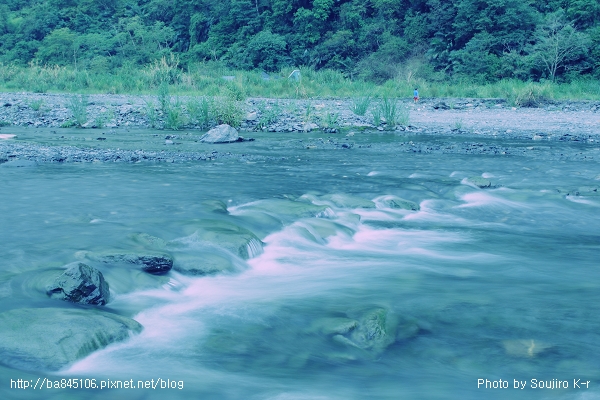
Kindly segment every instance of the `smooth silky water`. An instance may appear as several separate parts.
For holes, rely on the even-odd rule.
[[[0,398],[89,399],[123,398],[132,399],[298,399],[597,398],[600,369],[599,266],[600,242],[600,196],[573,195],[577,188],[598,184],[598,163],[543,161],[507,156],[475,156],[393,153],[388,150],[298,150],[278,148],[278,160],[246,162],[227,160],[182,164],[76,164],[0,169],[0,311],[23,307],[62,306],[39,291],[35,277],[77,260],[80,251],[125,250],[132,246],[131,234],[141,232],[184,244],[194,232],[195,220],[222,219],[245,226],[264,239],[264,251],[247,261],[238,260],[239,272],[205,277],[185,276],[172,271],[161,286],[131,287],[114,295],[106,309],[136,319],[145,327],[142,333],[91,355],[58,372],[26,372],[0,366]],[[9,390],[9,379],[35,379],[39,377],[184,381],[184,390]],[[392,343],[366,350],[353,347],[321,326],[329,318],[360,320],[374,310],[382,310],[394,328]],[[267,228],[245,214],[244,207],[261,199],[297,199],[304,194],[303,200],[331,206],[320,218],[290,218],[278,215],[284,226]],[[318,196],[343,193],[376,201],[377,209],[338,207]],[[420,211],[389,209],[381,199],[391,194],[420,204]],[[530,379],[569,381],[569,389],[532,389]],[[467,185],[464,178],[483,175],[496,187],[483,190]],[[508,381],[509,389],[478,389],[479,379]],[[224,200],[230,215],[210,212],[204,200]],[[591,380],[590,388],[573,389],[573,379]],[[528,382],[525,390],[513,389],[514,379]],[[178,252],[194,251],[193,242]]]

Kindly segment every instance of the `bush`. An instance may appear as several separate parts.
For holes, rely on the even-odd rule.
[[[240,103],[226,91],[220,96],[215,97],[212,103],[211,112],[210,112],[217,124],[227,124],[236,128],[240,126],[244,116],[244,111]]]

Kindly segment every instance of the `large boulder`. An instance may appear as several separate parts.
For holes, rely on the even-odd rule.
[[[235,142],[240,140],[237,130],[229,125],[225,124],[222,124],[210,130],[200,138],[200,141],[204,143],[228,143]]]
[[[142,326],[134,320],[114,314],[95,310],[87,310],[56,308],[38,308],[34,309],[16,309],[0,313],[0,362],[11,367],[26,370],[58,370],[69,364],[113,343],[125,340],[130,337],[130,333],[138,333],[142,330]]]
[[[100,271],[83,263],[72,263],[61,275],[56,278],[52,284],[47,287],[47,294],[52,298],[83,304],[104,305],[109,301],[110,297],[109,286]]]

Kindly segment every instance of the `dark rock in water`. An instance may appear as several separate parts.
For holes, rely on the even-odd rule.
[[[204,135],[200,138],[200,142],[217,144],[218,143],[230,143],[235,142],[239,140],[239,136],[237,130],[229,125],[225,124],[222,124],[210,130]]]
[[[47,293],[51,298],[64,300],[76,303],[100,305],[104,305],[110,300],[109,284],[105,281],[101,272],[94,268],[82,263],[74,263],[69,266],[62,275],[58,276],[52,284],[47,287]]]
[[[173,260],[170,256],[163,254],[158,254],[154,255],[150,254],[117,254],[90,255],[92,259],[104,263],[116,263],[114,264],[122,263],[140,265],[142,270],[148,273],[158,275],[167,273],[173,268]]]
[[[16,309],[0,313],[0,362],[10,367],[27,370],[58,370],[65,366],[113,343],[123,341],[130,337],[131,332],[138,333],[144,328],[134,320],[114,314],[96,310],[88,310],[57,308],[38,308],[36,309]]]
[[[487,179],[477,176],[473,176],[475,177],[470,177],[466,179],[466,183],[470,184],[482,189],[491,187],[491,182]]]

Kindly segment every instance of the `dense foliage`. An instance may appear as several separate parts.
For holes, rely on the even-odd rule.
[[[181,67],[200,61],[219,60],[235,68],[277,71],[284,67],[304,67],[336,69],[351,78],[358,77],[378,82],[399,76],[408,80],[418,77],[433,81],[450,77],[482,83],[504,79],[570,81],[583,75],[600,78],[600,2],[595,0],[232,0],[3,0],[0,6],[0,62],[5,64],[66,66],[102,73],[122,68],[137,68],[174,55]]]

